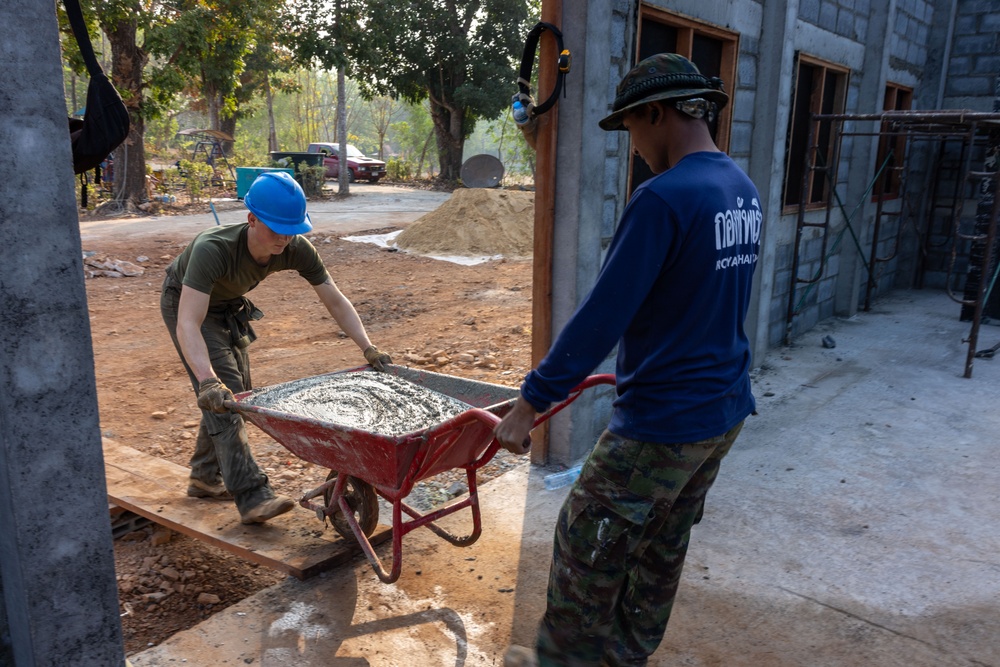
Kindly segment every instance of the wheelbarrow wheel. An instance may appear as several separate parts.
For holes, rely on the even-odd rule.
[[[377,528],[379,511],[377,493],[372,485],[352,476],[347,476],[343,488],[343,495],[351,509],[364,535],[369,538]],[[336,512],[331,515],[330,519],[336,531],[346,539],[355,539],[349,523],[342,511],[338,507]],[[333,487],[331,486],[324,495],[327,507],[332,506]],[[327,478],[328,482],[338,477],[338,471],[331,471]]]

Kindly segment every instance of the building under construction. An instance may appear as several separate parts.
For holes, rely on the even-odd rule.
[[[564,44],[573,54],[572,71],[563,77],[563,95],[540,133],[539,198],[551,197],[551,233],[551,283],[561,286],[547,309],[545,277],[536,270],[535,313],[557,333],[593,281],[629,193],[650,174],[623,134],[597,131],[597,121],[609,111],[616,83],[638,60],[658,52],[676,52],[691,58],[705,75],[721,77],[732,98],[715,125],[716,141],[751,176],[762,196],[765,219],[753,301],[747,327],[755,356],[800,339],[822,320],[878,307],[878,297],[893,289],[946,289],[955,299],[955,317],[970,321],[968,374],[975,356],[1000,340],[1000,330],[978,325],[1000,320],[1000,296],[995,289],[996,210],[993,204],[1000,124],[1000,13],[990,0],[792,0],[707,3],[694,0],[543,2],[544,19],[562,26]],[[570,462],[603,424],[606,411],[585,406],[552,427],[551,458]],[[544,35],[539,63],[543,96],[548,89],[545,68],[555,69],[554,45],[546,55]],[[554,135],[551,158],[545,159],[546,126]],[[536,342],[536,354],[547,349],[545,339]]]

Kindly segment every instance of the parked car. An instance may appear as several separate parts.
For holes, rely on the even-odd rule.
[[[377,183],[379,179],[385,176],[385,162],[366,156],[353,145],[347,143],[347,160],[349,172],[349,179],[352,183],[357,180],[366,180],[372,183]],[[331,143],[310,143],[306,152],[324,154],[324,162],[327,178],[339,178],[339,145]]]

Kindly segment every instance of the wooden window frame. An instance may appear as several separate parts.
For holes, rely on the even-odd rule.
[[[880,198],[884,201],[898,198],[900,194],[901,179],[894,167],[900,164],[902,160],[898,157],[887,165],[886,172],[880,175],[873,188],[872,201],[876,201]],[[886,82],[883,104],[883,111],[908,111],[912,109],[913,95],[913,88],[890,82]],[[895,156],[904,156],[906,148],[906,137],[901,135],[891,136],[879,136],[876,164],[874,168],[873,177],[878,171],[884,161],[891,146]],[[888,128],[887,124],[883,123],[883,128]]]
[[[698,35],[722,42],[719,77],[723,80],[726,92],[730,97],[730,102],[719,112],[715,140],[719,149],[728,153],[730,142],[733,104],[739,48],[739,33],[732,31],[689,17],[640,3],[633,61],[633,67],[638,61],[642,36],[642,27],[644,20],[651,20],[669,26],[677,31],[677,43],[675,52],[691,60],[695,36]],[[630,149],[629,176],[628,192],[632,193],[633,187],[632,180],[634,155]]]
[[[800,201],[788,202],[788,184],[793,177],[801,181],[804,157],[801,152],[791,150],[794,139],[793,132],[799,112],[798,103],[799,99],[798,88],[801,77],[801,67],[804,65],[813,69],[813,83],[809,98],[809,109],[804,112],[810,116],[814,113],[822,111],[823,103],[826,99],[826,85],[828,76],[832,74],[836,78],[832,114],[843,114],[846,109],[846,102],[850,79],[850,68],[800,52],[796,56],[795,74],[787,137],[785,173],[782,198],[783,206],[783,213],[791,213],[798,209]],[[806,202],[806,210],[824,209],[828,204],[831,190],[829,182],[822,185],[822,194],[818,200]],[[804,193],[813,193],[816,175],[825,178],[822,174],[810,168]],[[832,135],[827,137],[826,156],[827,165],[831,163],[836,147]],[[810,121],[813,134],[816,137],[821,129],[819,121]],[[804,146],[802,150],[809,150],[809,146]],[[809,194],[807,200],[813,195]]]

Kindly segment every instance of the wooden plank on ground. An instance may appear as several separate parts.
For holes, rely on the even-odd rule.
[[[105,438],[103,445],[109,502],[145,517],[158,524],[226,550],[244,559],[305,579],[349,560],[362,550],[352,539],[349,544],[331,527],[322,525],[313,512],[300,507],[263,524],[243,525],[233,502],[190,498],[186,495],[188,468],[147,454]],[[392,528],[380,524],[370,539],[374,546],[390,538]]]

